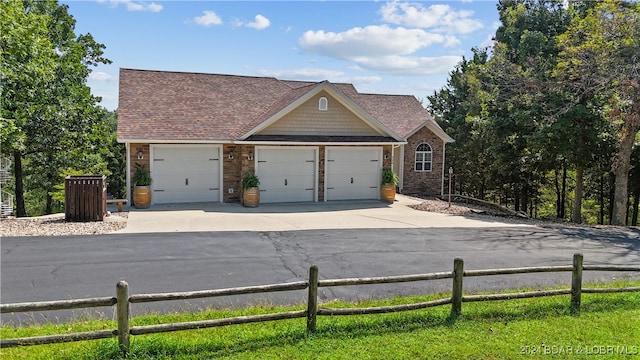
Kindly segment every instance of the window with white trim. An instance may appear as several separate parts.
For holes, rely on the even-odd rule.
[[[416,149],[415,156],[415,165],[414,170],[418,172],[432,171],[432,151],[431,146],[425,143],[421,143]]]
[[[328,109],[328,101],[326,97],[321,97],[319,100],[319,110],[322,111],[327,111]]]

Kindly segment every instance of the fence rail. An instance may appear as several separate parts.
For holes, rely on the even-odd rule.
[[[503,269],[469,270],[465,271],[463,259],[455,258],[453,271],[384,277],[352,278],[319,280],[319,273],[316,265],[311,266],[308,281],[303,281],[266,285],[185,292],[129,295],[129,287],[125,281],[120,281],[116,287],[116,297],[109,297],[8,304],[0,304],[0,313],[9,313],[101,307],[116,305],[117,321],[117,329],[24,338],[0,339],[0,347],[10,347],[92,340],[118,337],[119,348],[126,355],[130,346],[130,336],[157,333],[198,329],[241,324],[282,320],[307,317],[307,332],[316,331],[317,316],[358,315],[386,313],[415,310],[451,304],[451,314],[460,315],[463,302],[492,301],[564,295],[571,295],[570,308],[575,315],[579,314],[582,293],[597,293],[640,292],[640,287],[612,288],[582,288],[582,271],[605,271],[640,272],[640,266],[583,265],[583,254],[574,254],[573,265],[565,266],[524,267]],[[180,300],[249,294],[302,290],[308,289],[307,309],[294,311],[208,320],[143,326],[130,326],[129,304],[161,301]],[[358,308],[318,308],[318,287],[325,287],[382,284],[437,280],[439,279],[452,279],[451,297],[424,302],[389,306]],[[463,278],[467,277],[537,273],[542,272],[572,272],[571,289],[533,291],[501,294],[475,295],[463,295]]]
[[[107,307],[113,306],[117,303],[117,299],[114,297],[103,297],[101,298],[95,298],[79,299],[65,300],[49,301],[26,303],[2,304],[0,307],[2,313],[29,312],[38,311],[65,310],[68,310],[84,308]]]
[[[301,290],[308,288],[308,282],[304,281],[296,282],[256,286],[243,287],[223,289],[209,290],[185,292],[149,294],[131,295],[128,302],[135,303],[140,303],[174,300],[184,300],[202,298],[228,296],[259,293]]]

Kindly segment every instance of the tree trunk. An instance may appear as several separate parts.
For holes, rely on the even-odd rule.
[[[574,200],[571,218],[572,222],[577,223],[581,223],[581,209],[583,194],[583,170],[582,166],[576,166],[576,182]]]
[[[622,136],[612,163],[612,170],[615,176],[615,189],[613,207],[612,225],[626,225],[627,217],[628,183],[631,155],[636,135],[636,132],[629,128],[630,124],[626,123],[621,132]]]
[[[558,169],[554,169],[554,180],[556,196],[556,218],[561,218],[561,209],[560,211],[561,205],[561,195],[559,178]]]
[[[599,202],[600,206],[599,213],[599,219],[598,224],[603,225],[604,223],[604,210],[605,206],[604,199],[604,174],[601,174],[600,178],[599,179]]]
[[[22,163],[22,154],[18,151],[14,151],[14,164],[15,186],[16,208],[16,217],[27,217],[24,197],[23,172]]]
[[[528,186],[524,185],[521,189],[521,211],[526,214],[527,213],[527,209],[529,202],[529,190]]]
[[[640,191],[634,194],[633,210],[632,215],[632,220],[631,225],[633,226],[637,226],[638,224],[638,216],[640,201]]]
[[[565,205],[566,197],[567,175],[567,171],[566,166],[563,165],[562,183],[561,188],[560,214],[561,214],[560,218],[563,219],[565,218],[565,211],[566,207]]]
[[[53,200],[51,195],[49,194],[51,193],[47,193],[46,198],[45,214],[52,214],[53,212]]]
[[[615,176],[612,172],[609,175],[609,206],[608,210],[609,218],[609,224],[612,224],[613,214],[613,206],[615,194]]]

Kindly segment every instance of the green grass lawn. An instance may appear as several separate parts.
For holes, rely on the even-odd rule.
[[[594,359],[640,359],[640,292],[611,294],[583,294],[581,316],[572,316],[569,310],[569,296],[476,303],[463,303],[461,316],[455,319],[450,316],[450,305],[401,313],[353,316],[318,317],[317,333],[306,335],[305,318],[298,319],[159,334],[132,336],[129,359],[207,359],[216,358],[239,359],[472,359],[512,359],[518,357],[533,359],[561,358]],[[35,346],[0,350],[0,359],[119,359],[117,343],[115,339]],[[132,326],[209,319],[303,309],[263,306],[244,310],[213,310],[205,313],[143,316],[132,319]],[[5,324],[0,330],[1,338],[22,337],[117,328],[113,321],[97,320],[65,324],[15,328]],[[359,304],[339,303],[323,304],[324,307],[382,306],[439,299],[447,295],[427,296],[364,302]],[[612,287],[640,286],[640,281],[627,281],[606,285]]]

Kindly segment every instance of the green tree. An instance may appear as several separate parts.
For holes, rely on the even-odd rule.
[[[567,16],[558,2],[529,0],[525,1],[504,0],[499,2],[498,8],[502,25],[497,30],[491,59],[486,64],[482,77],[487,101],[484,106],[487,113],[487,126],[493,137],[491,152],[496,154],[496,159],[492,164],[494,181],[498,187],[501,183],[506,197],[513,197],[516,210],[527,211],[527,206],[535,202],[540,193],[540,188],[546,180],[547,169],[556,165],[558,156],[551,147],[542,145],[541,140],[549,141],[539,135],[549,122],[546,115],[549,111],[549,105],[556,101],[548,85],[558,51],[555,39],[558,34],[563,32],[567,25]]]
[[[2,153],[12,156],[14,164],[16,207],[17,216],[26,216],[24,178],[30,176],[34,177],[30,182],[31,186],[42,189],[47,195],[47,211],[50,211],[50,195],[59,179],[61,170],[70,165],[64,154],[67,150],[80,147],[95,124],[99,121],[102,111],[96,104],[100,99],[92,96],[86,81],[93,65],[111,62],[103,56],[104,45],[96,42],[90,34],[74,35],[75,21],[68,11],[68,7],[53,0],[25,0],[21,1],[2,1],[1,6],[2,23],[1,52],[3,89],[2,94]]]
[[[615,0],[605,0],[584,11],[573,6],[573,18],[571,24],[565,33],[558,36],[559,45],[562,50],[556,72],[558,80],[564,85],[572,89],[573,98],[571,103],[578,104],[585,98],[590,99],[590,105],[599,110],[609,121],[616,130],[617,137],[616,148],[611,167],[615,177],[615,191],[611,223],[617,225],[625,225],[628,196],[628,183],[632,152],[640,124],[640,3]]]
[[[95,128],[91,141],[91,146],[99,151],[100,158],[104,161],[108,173],[107,182],[107,190],[116,198],[124,198],[126,194],[126,166],[125,145],[117,142],[117,111],[109,111],[104,113],[102,120]]]
[[[474,55],[472,59],[463,59],[450,74],[446,86],[427,98],[429,102],[428,109],[447,133],[457,141],[447,147],[446,168],[451,167],[455,168],[455,191],[462,194],[484,199],[488,188],[490,188],[488,171],[489,165],[492,161],[492,154],[488,153],[489,144],[484,122],[480,109],[480,100],[474,95],[478,94],[479,80],[475,75],[479,66],[486,63],[488,56],[486,49],[473,49]]]
[[[602,117],[587,106],[591,96],[586,95],[579,98],[577,102],[571,102],[572,90],[558,83],[554,76],[560,51],[558,37],[567,32],[571,21],[571,14],[562,3],[555,1],[543,1],[527,0],[523,1],[505,0],[498,4],[502,26],[497,29],[493,58],[488,62],[490,75],[487,80],[497,97],[496,106],[493,111],[499,118],[493,122],[502,137],[509,139],[499,149],[500,153],[521,161],[511,165],[512,173],[507,175],[516,185],[520,184],[523,205],[530,196],[536,196],[539,187],[546,179],[542,174],[552,170],[557,174],[562,173],[562,185],[557,187],[557,216],[564,218],[567,174],[570,166],[570,174],[575,175],[575,183],[571,219],[575,222],[581,222],[584,175],[584,171],[592,165],[604,126]],[[500,166],[508,166],[510,161],[507,157]],[[580,7],[584,10],[594,5],[588,3]]]

